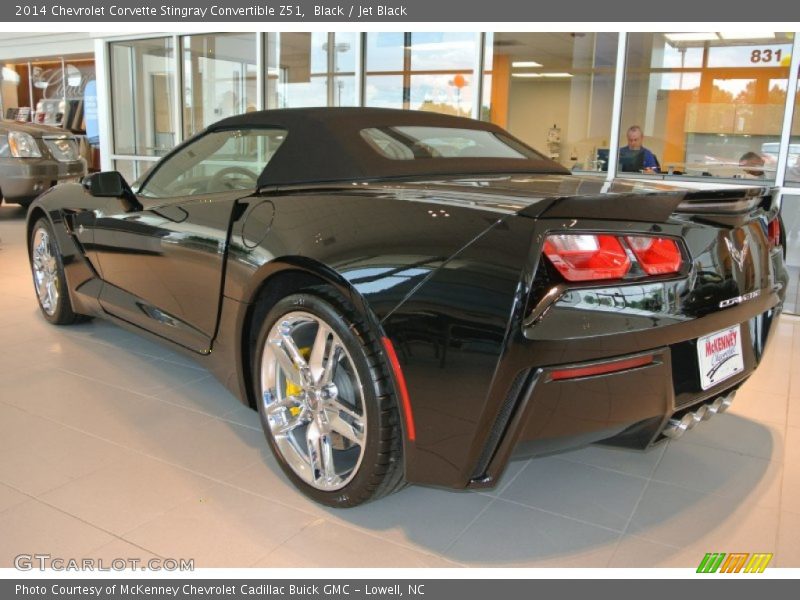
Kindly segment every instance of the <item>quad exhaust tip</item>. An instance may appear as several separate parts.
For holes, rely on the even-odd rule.
[[[708,404],[704,404],[694,411],[685,413],[681,418],[671,418],[662,433],[667,437],[673,439],[677,439],[696,425],[701,422],[709,419],[716,414],[725,412],[732,403],[734,398],[735,392],[731,392],[725,395],[717,397],[714,401]]]

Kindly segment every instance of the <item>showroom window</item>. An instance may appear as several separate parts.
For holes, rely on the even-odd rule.
[[[620,171],[774,181],[787,89],[793,33],[765,33],[723,32],[631,33],[628,37],[624,91],[620,127]]]
[[[187,36],[182,38],[183,58],[182,67],[184,126],[184,138],[200,131],[208,125],[223,118],[257,110],[257,33],[231,33]]]
[[[800,314],[800,195],[784,195],[782,199],[781,212],[786,234],[786,264],[790,279],[783,311],[792,314]]]
[[[113,127],[114,153],[118,155],[163,156],[177,144],[177,116],[175,112],[175,78],[176,62],[172,37],[114,42],[110,44],[111,78],[111,100],[113,108]]]
[[[94,55],[73,55],[42,60],[5,62],[2,66],[0,93],[0,104],[3,118],[8,119],[40,123],[63,128],[82,137],[81,152],[91,170],[99,169],[99,156],[95,156],[95,149],[99,147],[99,132],[97,114],[95,64]]]
[[[578,171],[601,171],[607,168],[614,87],[614,75],[619,37],[617,33],[487,33],[484,94],[482,117],[508,129],[526,143],[568,168]]]
[[[782,198],[781,213],[784,222],[786,250],[786,263],[790,279],[784,307],[785,312],[796,314],[800,311],[800,195],[791,195],[798,190],[789,190],[790,194],[784,194]],[[785,174],[785,184],[787,188],[800,187],[800,80],[794,98],[794,108]]]
[[[154,161],[138,159],[118,158],[114,160],[114,169],[121,173],[127,182],[131,184],[143,178],[151,168],[158,163]]]
[[[473,96],[475,92],[474,71],[476,53],[478,49],[476,33],[424,32],[372,32],[366,35],[365,105],[370,106],[403,109],[423,110],[469,117],[472,113]]]
[[[95,80],[94,57],[82,55],[80,56],[58,57],[45,60],[8,62],[2,65],[2,91],[0,97],[3,109],[3,118],[34,122],[69,129],[76,133],[84,133],[84,113],[83,104],[86,100],[86,91],[94,95],[92,86],[87,90],[87,85]]]
[[[785,180],[786,185],[791,186],[800,186],[800,82],[798,88],[795,94],[795,101],[789,148],[787,156],[787,160]],[[800,229],[800,224],[797,225]]]
[[[346,32],[337,33],[315,32],[295,32],[291,33],[267,33],[267,108],[287,108],[317,106],[358,106],[356,80],[356,66],[359,49],[359,34]]]

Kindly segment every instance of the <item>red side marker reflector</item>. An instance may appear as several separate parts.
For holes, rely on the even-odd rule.
[[[406,383],[396,352],[390,339],[383,337],[382,341],[394,374],[400,396],[401,406],[404,414],[407,432],[407,436],[410,441],[415,441],[416,434],[414,421],[408,392]]]
[[[552,371],[550,375],[550,380],[564,380],[606,374],[631,369],[648,365],[654,363],[654,357],[650,355],[638,357],[593,365],[584,367],[577,367]]]
[[[773,247],[777,247],[781,245],[781,241],[780,222],[779,217],[775,217],[768,225],[768,237]]]

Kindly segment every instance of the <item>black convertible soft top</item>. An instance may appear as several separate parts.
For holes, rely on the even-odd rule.
[[[297,185],[333,182],[370,181],[397,178],[415,178],[496,173],[569,173],[560,165],[543,157],[539,159],[515,158],[437,157],[422,160],[395,160],[382,155],[369,145],[361,134],[364,129],[409,126],[424,126],[481,130],[501,134],[529,150],[529,147],[496,125],[471,119],[429,112],[374,108],[302,108],[270,110],[247,113],[222,120],[210,126],[207,131],[236,128],[271,127],[288,130],[287,136],[258,179],[257,187]],[[542,156],[532,150],[533,155]]]

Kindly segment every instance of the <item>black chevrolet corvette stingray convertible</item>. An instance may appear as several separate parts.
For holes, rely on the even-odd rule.
[[[27,226],[34,285],[44,319],[58,325],[98,316],[159,339],[196,357],[246,405],[258,410],[268,442],[285,473],[300,490],[321,503],[344,508],[386,495],[410,482],[465,489],[493,486],[512,457],[537,455],[597,442],[641,450],[675,436],[728,407],[734,394],[759,364],[780,312],[787,276],[783,261],[778,209],[773,191],[761,187],[700,191],[574,176],[493,124],[428,113],[374,109],[299,109],[251,113],[217,122],[167,155],[132,189],[117,172],[99,173],[46,191],[29,208]]]

